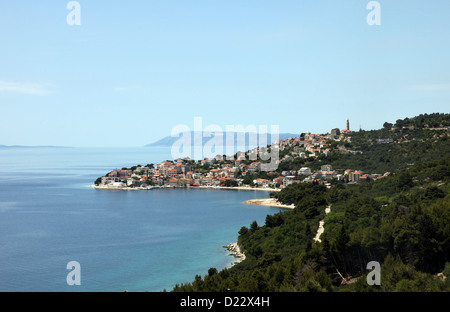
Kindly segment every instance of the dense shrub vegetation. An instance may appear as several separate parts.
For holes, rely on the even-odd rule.
[[[212,267],[204,277],[197,275],[193,282],[175,286],[173,291],[379,291],[450,291],[450,184],[450,148],[447,129],[429,129],[447,127],[450,123],[449,114],[433,114],[398,120],[394,125],[385,123],[382,129],[375,131],[362,131],[354,133],[351,148],[362,151],[362,154],[334,153],[329,160],[333,167],[347,167],[368,170],[393,172],[390,176],[369,183],[352,185],[336,184],[331,188],[312,183],[294,183],[272,196],[287,204],[295,204],[295,209],[280,212],[266,217],[265,224],[254,223],[242,227],[238,234],[238,243],[245,252],[247,259],[229,268],[218,271]],[[369,261],[378,261],[381,265],[381,286],[369,286],[366,281],[367,270],[366,266]],[[320,220],[324,220],[325,229],[320,242],[313,242]],[[389,137],[396,141],[389,144],[377,144],[376,139]],[[326,206],[331,206],[331,213],[324,215]]]

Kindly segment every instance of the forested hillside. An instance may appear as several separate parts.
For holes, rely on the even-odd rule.
[[[390,176],[363,184],[334,183],[332,188],[313,183],[295,183],[272,195],[282,203],[295,204],[295,209],[267,216],[264,224],[253,223],[242,227],[238,234],[238,242],[247,259],[231,268],[218,271],[212,267],[205,276],[197,275],[192,283],[174,286],[173,291],[347,291],[450,291],[450,255],[450,152],[448,136],[449,114],[433,114],[397,121],[395,125],[385,123],[382,130],[353,133],[352,148],[362,150],[362,154],[335,155],[333,166],[365,167],[369,169],[393,172]],[[369,286],[366,280],[367,264],[372,261],[381,263],[381,286]],[[319,242],[313,241],[320,220],[324,220],[324,231]],[[390,137],[394,141],[388,144],[380,144],[376,140]],[[325,214],[325,207],[331,207],[331,213]]]

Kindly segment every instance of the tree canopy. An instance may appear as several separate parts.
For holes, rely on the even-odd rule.
[[[242,226],[238,233],[238,244],[247,256],[245,260],[231,267],[218,271],[210,269],[204,277],[197,275],[193,282],[174,286],[173,291],[243,291],[247,292],[266,291],[450,291],[450,178],[450,148],[447,130],[429,130],[450,126],[448,114],[427,114],[398,121],[394,124],[385,124],[382,129],[374,131],[362,131],[354,135],[352,146],[363,151],[361,155],[331,155],[331,163],[390,171],[392,175],[364,184],[349,185],[339,184],[331,188],[316,183],[293,183],[272,196],[282,203],[296,205],[294,210],[283,210],[266,217],[265,224],[259,225],[255,222],[248,226]],[[366,281],[368,272],[366,264],[375,260],[381,264],[381,286],[369,286]],[[324,223],[324,231],[318,243],[313,240],[322,219]],[[388,137],[395,139],[393,144],[378,144],[375,139]],[[325,214],[325,207],[331,207],[331,212]],[[440,273],[447,277],[442,279]]]

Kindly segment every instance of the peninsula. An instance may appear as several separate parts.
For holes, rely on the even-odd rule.
[[[128,168],[115,169],[105,175],[97,179],[92,187],[105,190],[149,190],[155,188],[202,188],[267,191],[279,191],[291,184],[302,182],[311,182],[323,184],[330,188],[336,181],[344,183],[366,183],[371,180],[376,180],[388,176],[391,172],[367,172],[360,168],[334,168],[328,161],[334,154],[343,157],[362,154],[362,151],[352,150],[352,133],[347,119],[346,128],[341,130],[336,128],[325,134],[302,133],[296,137],[286,138],[273,143],[271,147],[275,144],[279,150],[279,158],[276,169],[269,171],[262,170],[263,164],[269,161],[253,160],[259,152],[259,147],[243,152],[239,152],[231,157],[221,155],[196,161],[189,158],[166,160],[156,164],[139,165]]]

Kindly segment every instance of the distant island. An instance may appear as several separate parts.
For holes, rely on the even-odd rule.
[[[251,135],[255,135],[257,133],[248,132],[244,133],[230,132],[223,132],[223,146],[227,146],[226,138],[233,136],[234,138],[232,145],[237,147],[238,143],[238,136],[244,134],[245,134],[245,142],[248,143]],[[184,133],[180,133],[178,137],[167,136],[153,143],[145,145],[145,147],[155,147],[159,146],[163,147],[172,146],[179,138]],[[280,133],[278,136],[279,140],[287,139],[289,138],[298,137],[299,134],[287,133]],[[274,143],[274,140],[271,136],[271,134],[266,134],[267,142],[269,144]],[[195,131],[190,131],[191,138],[194,138]],[[208,138],[204,138],[203,145],[208,141]],[[264,134],[259,134],[258,133],[259,137],[264,136]]]

